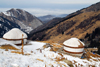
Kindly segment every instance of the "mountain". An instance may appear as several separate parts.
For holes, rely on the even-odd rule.
[[[97,3],[92,5],[86,8],[84,8],[75,12],[70,14],[61,20],[56,24],[50,28],[48,28],[37,31],[30,33],[30,37],[31,36],[29,39],[35,40],[50,41],[61,43],[62,43],[66,40],[72,37],[76,37],[86,42],[87,42],[87,46],[88,45],[88,41],[90,44],[90,42],[95,40],[98,39],[98,40],[100,39],[100,35],[99,32],[95,32],[98,34],[94,36],[94,33],[96,29],[99,31],[100,31],[98,28],[100,28],[100,9],[99,5],[100,7],[100,2]],[[89,42],[88,38],[91,37],[92,41],[91,39]],[[92,35],[93,33],[94,38],[92,37]],[[86,36],[87,34],[87,38]]]
[[[8,20],[17,24],[21,27],[21,29],[27,32],[28,33],[32,30],[41,25],[43,25],[43,23],[36,17],[24,10],[20,9],[11,9],[5,12],[1,12],[0,15],[2,17],[7,19]]]
[[[4,35],[2,34],[6,34],[5,33],[13,28],[19,28],[20,30],[20,26],[17,24],[8,20],[9,19],[4,18],[0,16],[0,38]]]
[[[56,17],[52,15],[45,15],[47,16],[42,16],[38,17],[44,24],[48,22],[54,18]]]
[[[67,16],[69,14],[63,14],[59,15],[50,15],[42,16],[38,17],[44,24],[50,21],[55,18],[62,18]]]
[[[38,27],[31,31],[30,34],[31,35],[34,33],[36,33],[40,31],[52,28],[54,26],[60,22],[58,21],[62,21],[64,19],[60,18],[55,18],[53,19],[47,23],[45,23],[45,24]]]
[[[61,15],[56,15],[56,17],[61,17],[62,18],[67,16],[69,14],[59,14]]]

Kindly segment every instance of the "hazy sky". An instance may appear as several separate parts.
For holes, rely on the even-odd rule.
[[[0,12],[6,11],[12,8],[18,8],[23,9],[31,13],[36,16],[48,15],[49,14],[55,15],[64,14],[68,14],[76,11],[77,10],[88,7],[89,6],[98,2],[100,1],[98,0],[0,0]]]

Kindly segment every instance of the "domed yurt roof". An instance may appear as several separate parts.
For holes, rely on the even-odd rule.
[[[3,35],[3,38],[6,39],[22,39],[22,35],[23,33],[23,38],[27,38],[27,35],[19,29],[18,28],[14,28],[12,29]]]
[[[64,48],[63,49],[65,52],[70,54],[73,55],[81,57],[83,53],[85,44],[78,39],[76,38],[71,38],[67,40],[62,44],[64,44]]]
[[[75,47],[84,47],[86,45],[78,39],[76,38],[71,38],[69,39],[63,42],[65,43],[62,43],[66,46]]]

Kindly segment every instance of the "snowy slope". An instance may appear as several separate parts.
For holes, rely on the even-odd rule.
[[[50,47],[43,49],[42,46],[46,44],[44,43],[33,41],[28,42],[32,45],[30,45],[24,46],[24,53],[27,54],[27,53],[31,55],[25,55],[13,53],[10,52],[13,50],[5,51],[4,49],[0,49],[0,67],[70,67],[70,64],[65,61],[61,60],[63,58],[68,61],[71,62],[74,67],[86,67],[93,66],[100,67],[100,59],[98,58],[93,58],[88,61],[87,59],[81,59],[77,57],[75,57],[65,54],[60,55],[59,52],[56,52],[50,51]],[[35,50],[39,48],[40,48],[40,50]]]

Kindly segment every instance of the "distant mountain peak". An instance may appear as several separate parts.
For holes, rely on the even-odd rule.
[[[69,14],[63,14],[59,15],[47,15],[38,17],[42,22],[46,23],[54,19],[55,18],[62,18],[67,16]]]
[[[11,22],[15,23],[15,24],[18,24],[22,30],[23,30],[28,33],[39,26],[44,24],[36,17],[31,14],[28,12],[22,9],[15,9],[15,8],[13,8],[5,12],[2,12],[0,13],[0,17],[3,17],[1,18],[2,19],[1,22],[5,22],[6,23],[6,20],[5,19],[7,19],[9,21],[9,24]],[[4,19],[4,18],[6,18]],[[3,25],[1,24],[1,25]],[[12,25],[12,24],[11,25]],[[11,29],[11,28],[10,28]]]

